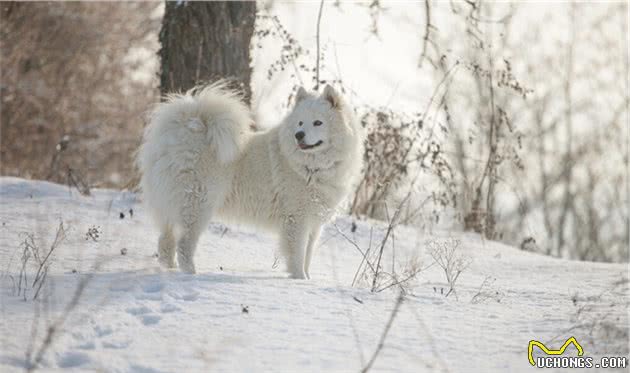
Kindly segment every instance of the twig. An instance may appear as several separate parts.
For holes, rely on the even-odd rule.
[[[425,33],[423,39],[423,45],[421,54],[420,59],[420,65],[421,67],[423,61],[426,57],[427,49],[427,45],[429,41],[430,30],[431,24],[431,16],[430,5],[429,0],[425,0],[424,2],[425,6]]]
[[[320,27],[322,14],[323,10],[324,0],[321,0],[318,15],[317,21],[316,42],[316,79],[315,90],[319,90],[320,74]]]
[[[47,254],[44,259],[40,261],[38,270],[32,285],[34,287],[40,279],[41,276],[45,278],[49,265],[50,267],[50,262],[48,260],[55,249],[66,237],[66,230],[63,225],[63,222],[60,222],[56,234],[55,238]],[[44,272],[41,270],[45,268]],[[33,298],[36,299],[37,295]],[[41,283],[40,286],[41,289]]]
[[[370,232],[368,248],[365,253],[361,262],[357,269],[353,278],[352,285],[350,286],[354,287],[357,278],[360,270],[363,266],[364,262],[366,261],[371,249],[372,243],[373,230],[373,226],[370,227]]]
[[[381,243],[379,255],[376,267],[376,271],[373,280],[372,287],[371,291],[374,292],[376,289],[376,283],[380,266],[380,264],[385,245],[390,235],[392,235],[395,227],[397,226],[399,217],[403,206],[411,196],[411,190],[401,202],[395,212],[393,217],[389,222],[387,230],[385,235]]]
[[[362,369],[362,373],[367,373],[372,366],[378,355],[384,346],[384,343],[388,333],[398,312],[400,307],[403,302],[404,298],[402,291],[398,297],[396,303],[384,330],[382,334],[378,345],[374,353],[366,366]]]
[[[80,194],[86,196],[90,196],[90,188],[79,173],[72,168],[68,167],[67,175],[68,185],[73,186],[78,190]]]
[[[28,246],[26,246],[23,253],[22,260],[22,264],[21,269],[19,275],[18,287],[18,291],[17,295],[19,296],[21,292],[22,288],[23,278],[24,280],[24,286],[23,297],[26,302],[26,292],[28,281],[26,267],[31,255],[31,251],[28,248]]]
[[[355,247],[361,254],[363,258],[374,273],[376,273],[376,271],[368,259],[367,261],[366,253],[363,252],[356,242],[355,242],[351,239],[339,228],[335,222],[333,222],[333,226],[335,227],[339,234]]]
[[[401,292],[405,290],[404,289],[401,285],[406,282],[414,278],[419,273],[431,267],[437,263],[434,262],[429,265],[425,267],[419,268],[414,271],[405,278],[401,280],[397,280],[394,276],[394,281],[391,283],[387,285],[376,290],[376,292],[381,292],[394,286],[401,286]]]
[[[283,28],[279,21],[276,17],[269,14],[267,17],[272,20],[271,21],[277,32],[283,40],[283,41],[289,45],[291,44],[290,40],[289,40],[285,37],[283,32]],[[299,69],[294,58],[290,58],[291,63],[293,68],[295,72],[295,75],[303,87],[304,83],[302,77],[301,77]]]
[[[199,81],[200,75],[201,62],[203,49],[203,43],[199,43],[198,53],[197,58],[196,70],[195,75],[195,81]]]

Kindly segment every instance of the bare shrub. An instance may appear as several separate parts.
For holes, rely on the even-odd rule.
[[[443,271],[449,288],[444,297],[448,297],[452,292],[457,297],[456,291],[455,289],[457,281],[462,272],[467,269],[471,262],[471,260],[466,258],[461,254],[460,250],[461,241],[454,239],[447,240],[432,240],[426,245],[429,253],[435,261],[435,262]]]
[[[86,195],[91,185],[123,186],[134,172],[132,159],[143,125],[141,114],[157,96],[153,53],[157,48],[157,31],[159,27],[159,4],[138,2],[116,3],[12,3],[3,3],[0,15],[0,69],[2,73],[2,85],[0,89],[1,127],[2,134],[0,143],[1,155],[0,173],[30,178],[47,179],[75,186]]]
[[[408,201],[411,193],[409,193],[398,206],[393,215],[387,218],[388,223],[384,233],[383,237],[377,245],[372,246],[373,228],[371,228],[370,233],[369,245],[364,251],[355,241],[346,234],[335,224],[334,225],[340,235],[350,243],[361,254],[362,259],[357,268],[351,285],[353,286],[362,281],[366,283],[370,288],[370,292],[381,292],[395,286],[404,294],[410,292],[409,281],[415,278],[420,273],[432,265],[424,266],[421,260],[416,256],[402,263],[402,267],[396,260],[395,237],[395,229],[401,222],[401,215],[404,210],[404,207]],[[387,269],[384,264],[387,256],[390,256],[391,269]]]
[[[500,180],[501,165],[507,161],[512,161],[515,167],[522,170],[523,164],[518,153],[522,146],[521,133],[515,129],[506,110],[499,102],[497,88],[506,87],[525,98],[530,90],[522,87],[520,82],[516,80],[512,74],[510,62],[504,59],[505,69],[498,69],[494,68],[493,56],[488,55],[489,65],[487,69],[476,63],[466,64],[466,68],[471,71],[474,78],[478,82],[476,85],[479,97],[484,101],[482,106],[491,106],[486,110],[480,110],[478,114],[479,121],[477,125],[482,131],[486,132],[486,137],[479,140],[482,147],[487,149],[487,156],[481,169],[476,171],[480,173],[477,184],[471,183],[470,190],[467,194],[472,197],[464,216],[464,229],[483,234],[487,238],[493,239],[498,237],[496,224],[495,203],[497,196],[497,185]],[[458,156],[466,156],[461,152]]]
[[[429,197],[437,205],[443,207],[455,203],[455,188],[452,169],[441,145],[441,139],[446,132],[445,128],[434,122],[427,126],[427,113],[408,115],[397,113],[389,109],[379,109],[364,107],[359,110],[365,113],[361,116],[361,124],[367,131],[367,139],[365,143],[363,176],[356,189],[351,207],[351,213],[385,220],[385,203],[401,189],[410,186],[415,178],[422,176],[428,179],[437,180],[441,188],[432,192]],[[413,208],[409,204],[405,208]],[[439,133],[435,131],[437,125]],[[405,220],[410,221],[409,216]]]
[[[476,293],[472,297],[470,302],[474,304],[482,303],[488,300],[494,300],[499,304],[504,294],[500,291],[492,288],[492,285],[496,282],[496,278],[490,276],[486,276],[480,285]]]
[[[362,179],[355,193],[351,209],[354,213],[374,217],[376,208],[383,205],[376,202],[381,201],[387,190],[393,190],[399,186],[407,172],[404,162],[404,152],[411,144],[410,128],[412,124],[411,121],[404,121],[393,112],[384,110],[369,110],[361,119],[362,126],[368,130],[367,139],[364,154],[364,163],[365,167]]]

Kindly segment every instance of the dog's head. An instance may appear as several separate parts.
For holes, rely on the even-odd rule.
[[[298,90],[295,100],[295,105],[293,109],[283,122],[278,132],[280,148],[281,152],[292,168],[299,173],[310,173],[309,178],[316,173],[321,178],[329,177],[346,186],[351,184],[360,171],[363,157],[363,146],[364,134],[361,127],[354,118],[353,110],[347,104],[333,87],[327,85],[324,89],[322,94],[310,93],[302,88]],[[343,181],[337,178],[339,172],[343,173]]]
[[[334,149],[343,148],[342,143],[349,136],[353,136],[352,119],[342,98],[333,87],[327,85],[321,95],[310,93],[300,86],[295,99],[295,106],[285,121],[285,127],[281,134],[283,143],[291,145],[293,151],[314,155],[318,153],[329,152]],[[290,140],[285,137],[290,137]]]

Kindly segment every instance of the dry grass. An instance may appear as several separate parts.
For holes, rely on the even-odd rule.
[[[17,296],[22,296],[25,301],[29,299],[36,300],[39,296],[48,274],[48,270],[54,261],[53,253],[66,238],[67,228],[60,222],[53,241],[47,250],[43,250],[40,246],[36,244],[34,235],[30,233],[25,234],[25,238],[20,245],[21,254],[19,271],[16,279],[11,275],[6,276],[12,281],[13,289],[13,294]],[[32,278],[28,276],[31,268],[36,268],[35,273]],[[31,292],[34,295],[30,296]]]

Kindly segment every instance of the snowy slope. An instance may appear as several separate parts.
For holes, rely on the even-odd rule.
[[[350,286],[361,257],[356,247],[341,235],[340,231],[364,250],[370,246],[382,240],[386,227],[382,222],[358,221],[356,232],[351,232],[352,219],[343,217],[326,228],[311,272],[313,280],[287,280],[281,264],[273,268],[275,237],[240,227],[211,226],[199,242],[197,276],[161,270],[153,256],[158,236],[133,193],[95,189],[91,197],[83,197],[65,186],[13,178],[0,178],[0,269],[1,273],[0,372],[20,371],[26,366],[26,351],[39,351],[48,328],[55,324],[55,333],[39,367],[44,371],[168,372],[193,371],[247,372],[272,371],[360,371],[375,351],[399,293],[398,286],[373,294],[367,281]],[[628,290],[626,265],[565,261],[528,253],[500,244],[481,240],[477,235],[435,231],[431,237],[411,228],[399,227],[394,232],[396,261],[401,269],[415,257],[425,269],[405,285],[408,291],[372,368],[376,371],[522,372],[535,370],[527,363],[527,342],[534,338],[556,349],[570,336],[576,336],[588,356],[628,355]],[[32,300],[33,291],[27,292],[27,301],[14,293],[20,269],[21,244],[30,232],[42,249],[51,244],[60,221],[68,228],[67,237],[54,252],[52,264],[38,300]],[[427,241],[448,237],[461,240],[460,256],[470,263],[456,283],[456,293],[445,298],[445,275],[427,252]],[[79,284],[87,284],[76,306],[65,312]],[[390,269],[392,248],[389,242],[382,262]],[[85,235],[94,225],[99,231],[97,239]],[[27,268],[29,282],[34,276],[36,267]],[[53,321],[66,314],[63,324]]]

